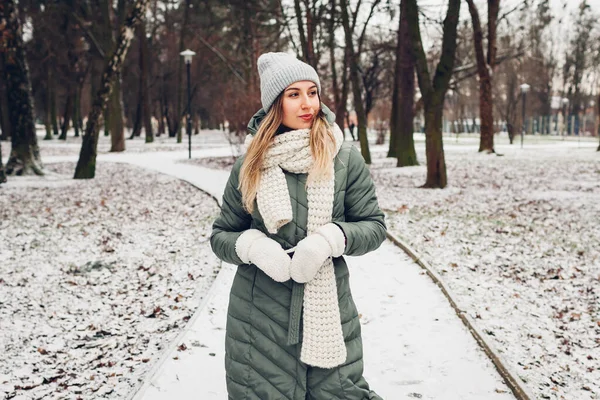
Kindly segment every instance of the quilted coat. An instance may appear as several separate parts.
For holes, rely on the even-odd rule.
[[[238,267],[231,290],[227,319],[225,364],[228,395],[230,400],[326,400],[345,399],[352,400],[381,399],[369,386],[363,377],[362,342],[358,313],[351,294],[349,282],[349,270],[343,257],[333,258],[343,332],[348,355],[345,363],[333,369],[323,369],[307,365],[300,361],[302,318],[303,285],[290,280],[282,283],[275,282],[253,264],[244,264],[235,253],[235,242],[243,231],[252,228],[260,230],[279,243],[285,249],[290,249],[306,236],[307,212],[306,174],[285,173],[293,211],[293,220],[279,229],[276,234],[268,234],[257,207],[249,215],[243,208],[238,178],[243,156],[234,165],[224,193],[221,213],[214,223],[211,238],[212,249],[219,258]],[[377,249],[385,238],[384,216],[379,207],[370,173],[359,151],[351,144],[344,142],[335,160],[335,191],[332,221],[342,228],[347,240],[345,254],[355,257]],[[249,125],[249,132],[254,133],[263,114],[259,112]]]

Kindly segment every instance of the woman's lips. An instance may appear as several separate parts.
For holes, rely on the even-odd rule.
[[[305,121],[309,121],[312,120],[313,116],[312,114],[304,114],[306,115],[302,115],[299,117]]]

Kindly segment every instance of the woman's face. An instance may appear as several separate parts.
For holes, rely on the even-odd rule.
[[[314,119],[320,110],[320,101],[316,84],[311,81],[299,81],[292,84],[285,89],[283,93],[282,105],[283,111],[283,125],[292,129],[302,129],[311,127]]]

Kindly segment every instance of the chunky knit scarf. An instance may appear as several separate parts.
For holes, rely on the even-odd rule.
[[[343,336],[333,263],[330,256],[319,270],[314,279],[305,284],[304,291],[303,340],[300,359],[306,364],[323,368],[332,368],[345,362],[347,354]],[[309,172],[313,164],[313,159],[309,144],[309,128],[287,132],[276,136],[273,143],[266,153],[257,196],[257,206],[269,233],[276,233],[280,227],[290,222],[293,217],[290,198],[284,171],[298,174]],[[307,188],[308,211],[307,234],[312,234],[321,226],[331,222],[334,196],[334,168],[332,162],[330,174],[327,178],[310,179]],[[343,143],[343,135],[338,125],[333,125],[333,132],[336,143],[336,155]]]

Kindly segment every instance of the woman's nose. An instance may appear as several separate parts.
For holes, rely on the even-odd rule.
[[[310,108],[310,100],[308,96],[307,95],[303,95],[302,98],[301,107],[304,108]]]

